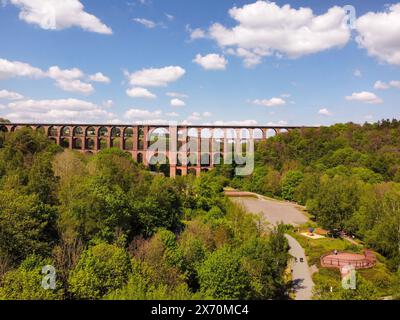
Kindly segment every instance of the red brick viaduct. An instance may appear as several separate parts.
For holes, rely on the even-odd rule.
[[[24,127],[29,127],[34,130],[41,131],[52,140],[60,146],[86,153],[94,154],[103,149],[113,147],[118,148],[130,154],[134,160],[145,165],[149,165],[149,161],[154,155],[158,156],[159,151],[155,151],[150,148],[151,143],[163,136],[169,141],[168,146],[164,152],[171,177],[193,173],[197,175],[214,167],[215,164],[219,164],[232,149],[233,142],[261,140],[276,134],[281,134],[291,130],[307,128],[299,126],[241,126],[187,125],[170,126],[166,125],[138,125],[60,124],[50,124],[0,123],[0,131],[11,132]],[[186,149],[182,148],[189,140],[194,141],[195,149],[190,151],[196,155],[192,160],[182,162],[177,155],[184,152],[186,157]]]

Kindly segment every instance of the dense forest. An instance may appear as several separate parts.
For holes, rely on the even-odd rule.
[[[133,161],[130,156],[118,149],[105,150],[92,157],[60,148],[39,132],[24,128],[11,133],[0,133],[0,299],[269,299],[288,298],[288,282],[285,276],[289,255],[283,226],[267,232],[257,223],[257,219],[225,198],[223,192],[224,178],[215,173],[205,174],[200,178],[188,176],[171,179],[150,172]],[[43,278],[42,267],[52,265],[58,274],[55,290],[46,290],[40,286]]]
[[[364,125],[344,124],[312,129],[294,130],[256,143],[255,169],[251,177],[234,176],[234,167],[222,165],[198,178],[190,176],[171,179],[147,170],[119,149],[103,150],[94,157],[59,148],[40,133],[24,128],[12,133],[0,133],[0,299],[288,299],[291,288],[287,273],[289,250],[284,234],[288,228],[282,225],[271,232],[262,228],[258,219],[230,201],[223,195],[223,188],[228,186],[298,203],[304,205],[314,222],[334,234],[343,230],[384,256],[384,266],[390,270],[371,282],[360,279],[362,288],[352,295],[347,292],[329,296],[329,286],[315,289],[324,291],[318,298],[360,299],[382,297],[372,284],[381,283],[384,288],[396,282],[400,290],[400,123],[395,120]],[[57,290],[44,290],[40,285],[43,276],[41,272],[44,265],[53,265],[57,271]],[[330,273],[327,283],[337,275]]]
[[[343,231],[360,239],[368,246],[385,256],[392,271],[398,270],[400,263],[400,122],[387,120],[372,124],[358,125],[350,123],[312,129],[296,130],[271,138],[256,145],[255,157],[256,161],[254,174],[247,177],[234,177],[231,169],[225,168],[223,174],[230,179],[230,184],[239,189],[248,190],[274,197],[296,202],[305,206],[316,222],[321,226],[333,232]]]

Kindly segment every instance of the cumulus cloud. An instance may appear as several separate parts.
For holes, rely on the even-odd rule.
[[[0,99],[13,100],[20,100],[24,98],[23,95],[19,94],[19,93],[6,90],[0,90]]]
[[[18,61],[11,61],[3,59],[0,59],[0,79],[3,79],[17,77],[26,77],[34,79],[45,78],[49,78],[55,80],[56,86],[65,91],[82,93],[86,95],[91,94],[94,90],[93,86],[89,83],[82,81],[82,78],[86,77],[84,73],[78,68],[66,69],[62,69],[57,66],[51,66],[47,71],[31,66],[30,64]],[[99,80],[105,81],[105,77],[102,73],[98,73],[89,77],[92,81]]]
[[[254,3],[245,5],[241,7],[235,7],[229,10],[229,15],[238,23],[230,28],[218,23],[213,24],[208,31],[210,35],[222,48],[229,49],[229,53],[242,57],[247,66],[253,66],[261,62],[263,57],[275,54],[279,56],[284,55],[290,58],[295,58],[327,50],[336,47],[342,47],[350,40],[351,32],[345,21],[346,13],[344,9],[336,6],[329,9],[326,13],[316,16],[310,8],[303,8],[295,9],[288,5],[280,6],[273,2],[265,1],[258,1]]]
[[[138,98],[155,99],[156,97],[156,95],[150,92],[148,89],[144,88],[136,87],[131,88],[126,90],[127,95],[133,98]]]
[[[152,119],[156,119],[162,116],[162,111],[158,110],[156,111],[152,111],[134,108],[132,108],[125,112],[124,117],[130,120],[134,120],[139,119],[137,120]]]
[[[319,110],[318,113],[318,114],[326,116],[331,116],[333,115],[327,108],[323,108]]]
[[[172,99],[171,98],[170,104],[171,106],[176,107],[184,107],[186,104],[183,100],[176,98]]]
[[[10,102],[7,106],[7,112],[4,117],[14,122],[40,122],[63,123],[67,122],[76,123],[102,122],[115,118],[114,114],[105,110],[101,107],[91,102],[77,99],[40,100],[31,100],[23,100],[14,102]]]
[[[56,86],[65,91],[70,92],[77,92],[83,94],[88,95],[94,92],[94,89],[92,85],[88,83],[82,82],[82,81],[78,79],[74,80],[67,80],[61,79],[56,81]]]
[[[366,103],[371,104],[379,104],[383,103],[383,100],[374,94],[374,93],[363,91],[364,92],[354,93],[350,96],[345,96],[346,100],[351,101],[357,101]]]
[[[391,64],[400,65],[400,3],[389,6],[386,11],[377,13],[369,12],[356,20],[356,28],[359,34],[356,39],[360,47],[365,48],[370,56],[378,58],[381,62],[385,62]]]
[[[271,107],[285,105],[286,103],[285,99],[273,97],[275,98],[267,99],[256,99],[252,101],[253,104],[263,106]]]
[[[225,58],[225,57],[218,54],[210,54],[203,56],[201,54],[197,54],[194,60],[193,61],[201,66],[206,70],[225,70],[228,63],[228,62]]]
[[[380,90],[384,90],[392,88],[396,88],[400,89],[400,81],[394,80],[393,80],[388,83],[379,80],[377,81],[376,81],[374,85],[374,89]]]
[[[112,34],[112,30],[102,22],[95,16],[86,12],[82,3],[78,0],[65,0],[61,1],[49,0],[10,0],[11,3],[20,9],[19,18],[27,23],[36,25],[43,29],[50,30],[59,30],[74,27],[79,27],[87,31],[108,35]]]
[[[40,69],[32,66],[26,63],[21,62],[17,61],[11,61],[3,59],[0,59],[0,79],[3,79],[15,77],[26,77],[35,79],[44,77],[45,73]]]
[[[190,34],[190,38],[191,40],[195,40],[199,39],[206,38],[206,32],[203,30],[199,28],[195,28],[197,29],[189,30]]]
[[[382,81],[378,80],[379,81],[376,81],[374,85],[374,89],[381,90],[389,89],[390,88],[389,84],[386,83]]]
[[[125,73],[131,85],[135,86],[150,87],[161,87],[166,86],[170,83],[174,82],[181,78],[186,72],[185,69],[178,66],[166,66],[168,67],[158,68],[143,69],[132,73],[126,72]]]
[[[99,72],[95,74],[89,76],[89,80],[95,82],[105,83],[109,83],[111,82],[110,78],[104,75],[103,73]]]

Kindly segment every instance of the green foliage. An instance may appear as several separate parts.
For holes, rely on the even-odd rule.
[[[241,259],[239,252],[228,247],[222,247],[209,255],[202,265],[198,269],[200,289],[205,295],[217,299],[244,299],[249,298],[250,280],[248,275],[242,266]]]
[[[51,261],[44,260],[37,256],[31,255],[23,261],[17,269],[7,272],[3,277],[0,289],[0,300],[58,300],[62,298],[63,294],[60,283],[57,281],[55,290],[47,290],[42,287],[42,280],[44,276],[42,273],[42,268],[47,265],[51,265]]]
[[[103,243],[101,243],[86,250],[82,255],[77,265],[70,275],[68,281],[69,287],[69,291],[73,294],[75,298],[82,299],[99,299],[109,292],[122,287],[125,283],[131,271],[131,267],[129,258],[125,250],[116,246]]]
[[[290,201],[294,200],[294,193],[296,188],[301,182],[303,178],[303,173],[300,171],[288,171],[285,175],[282,182],[282,196],[285,200],[289,200]]]
[[[52,244],[55,242],[55,211],[50,207],[42,203],[35,194],[29,195],[25,195],[13,189],[7,191],[0,189],[0,255],[10,256],[14,262],[22,260],[32,253],[45,254],[49,252]]]

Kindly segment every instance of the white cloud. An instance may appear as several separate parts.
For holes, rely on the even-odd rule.
[[[207,111],[205,112],[203,112],[202,116],[208,118],[206,117],[211,117],[212,115],[212,113]]]
[[[193,61],[201,66],[206,70],[225,70],[228,63],[228,62],[225,58],[225,57],[218,54],[210,54],[203,56],[201,54],[197,54],[194,60]]]
[[[167,92],[166,95],[173,98],[186,98],[189,96],[187,95],[182,93],[174,92]]]
[[[400,81],[390,81],[390,83],[389,83],[391,87],[397,88],[400,89]]]
[[[193,112],[188,118],[188,120],[195,121],[201,120],[202,118],[200,113],[198,112]]]
[[[0,90],[0,99],[15,100],[19,100],[24,98],[23,95],[19,94],[19,93],[6,90]]]
[[[400,89],[400,81],[396,80],[393,80],[388,83],[379,80],[377,81],[376,81],[374,85],[374,89],[381,90],[389,89],[391,88],[395,88]]]
[[[378,80],[379,81],[376,81],[374,85],[374,89],[381,90],[389,89],[390,87],[390,85],[382,81]]]
[[[8,119],[14,122],[40,122],[63,123],[67,122],[78,123],[102,122],[115,118],[114,114],[107,111],[103,108],[91,102],[75,99],[60,99],[58,100],[23,100],[9,103],[7,106],[8,113],[3,116]]]
[[[173,15],[166,13],[165,14],[165,15],[169,21],[173,21],[175,18]]]
[[[66,69],[62,69],[57,66],[51,66],[47,71],[34,67],[29,64],[23,62],[0,59],[0,79],[3,79],[15,77],[26,77],[34,79],[45,78],[49,78],[55,80],[56,86],[65,91],[81,93],[87,95],[93,93],[94,89],[90,83],[84,82],[81,79],[87,76],[78,68]],[[100,72],[88,77],[93,81],[103,81],[110,80]]]
[[[95,16],[84,11],[84,7],[79,0],[65,0],[61,1],[51,0],[11,0],[9,1],[20,9],[19,18],[24,21],[30,24],[38,25],[40,28],[48,30],[59,30],[72,27],[79,27],[87,31],[103,34],[112,34],[112,30],[104,24]]]
[[[21,62],[17,61],[11,61],[3,59],[0,59],[0,79],[3,79],[15,77],[26,77],[35,79],[44,77],[45,73],[40,69],[32,66],[26,63]]]
[[[225,121],[219,120],[221,121],[215,121],[213,124],[217,126],[254,126],[258,124],[256,120],[251,120],[233,121]]]
[[[284,126],[288,125],[288,122],[284,120],[281,120],[277,122],[268,122],[267,125],[270,126]]]
[[[187,104],[184,101],[176,98],[172,99],[171,98],[170,104],[171,106],[176,107],[183,107]]]
[[[53,66],[51,67],[50,67],[47,73],[47,76],[53,79],[58,80],[72,80],[80,78],[82,78],[84,74],[83,73],[80,69],[76,68],[70,69],[66,69],[62,70],[57,66]]]
[[[180,115],[178,113],[174,112],[169,112],[171,113],[166,113],[167,116],[172,117],[177,117]]]
[[[277,106],[285,105],[286,103],[285,99],[273,97],[275,98],[267,99],[259,99],[253,100],[253,104],[257,105],[270,107]]]
[[[191,40],[195,40],[199,39],[206,38],[206,34],[205,31],[199,28],[197,28],[193,30],[190,30],[190,38]]]
[[[157,68],[143,69],[139,71],[132,73],[125,72],[125,73],[129,80],[130,84],[134,86],[151,87],[159,87],[166,86],[170,83],[174,82],[181,78],[186,72],[185,69],[178,66],[167,66],[169,67]]]
[[[323,108],[319,110],[318,113],[318,114],[326,116],[331,116],[333,115],[327,108]]]
[[[359,69],[355,69],[357,70],[354,70],[353,75],[356,77],[362,77],[362,73]]]
[[[104,75],[103,73],[99,72],[95,74],[89,76],[89,79],[94,82],[106,83],[110,83],[111,82],[110,78]]]
[[[356,39],[361,48],[365,48],[370,56],[376,57],[381,61],[391,64],[400,65],[400,3],[391,6],[384,12],[373,13],[375,12],[369,12],[356,20],[356,28],[359,34]]]
[[[156,98],[156,95],[150,92],[148,89],[144,88],[136,87],[132,87],[134,88],[127,89],[126,92],[128,96],[135,98],[139,98],[154,99]]]
[[[143,18],[136,18],[132,20],[146,27],[147,28],[151,29],[156,27],[157,25],[158,24],[154,22],[154,21]]]
[[[70,92],[77,92],[83,94],[88,95],[94,92],[94,89],[92,85],[88,83],[82,82],[82,81],[78,79],[74,80],[67,80],[61,79],[56,81],[56,86],[65,91]]]
[[[364,92],[354,93],[350,96],[345,96],[346,100],[351,101],[358,101],[370,104],[379,104],[383,103],[383,100],[374,94],[374,93],[363,91]]]
[[[152,111],[140,109],[132,108],[125,112],[124,117],[130,120],[137,120],[135,119],[141,120],[152,119],[156,119],[162,116],[162,111],[158,110],[156,111]]]
[[[327,50],[336,47],[342,47],[350,40],[351,32],[345,21],[346,13],[344,9],[336,6],[329,9],[326,13],[316,16],[310,8],[303,8],[295,9],[288,5],[280,6],[273,2],[265,1],[258,1],[254,3],[245,5],[239,8],[235,7],[229,10],[229,14],[238,24],[231,28],[215,23],[209,29],[210,36],[223,48],[231,48],[230,53],[235,54],[243,58],[246,66],[252,66],[261,62],[262,57],[275,54],[279,56],[283,55],[294,58]]]

